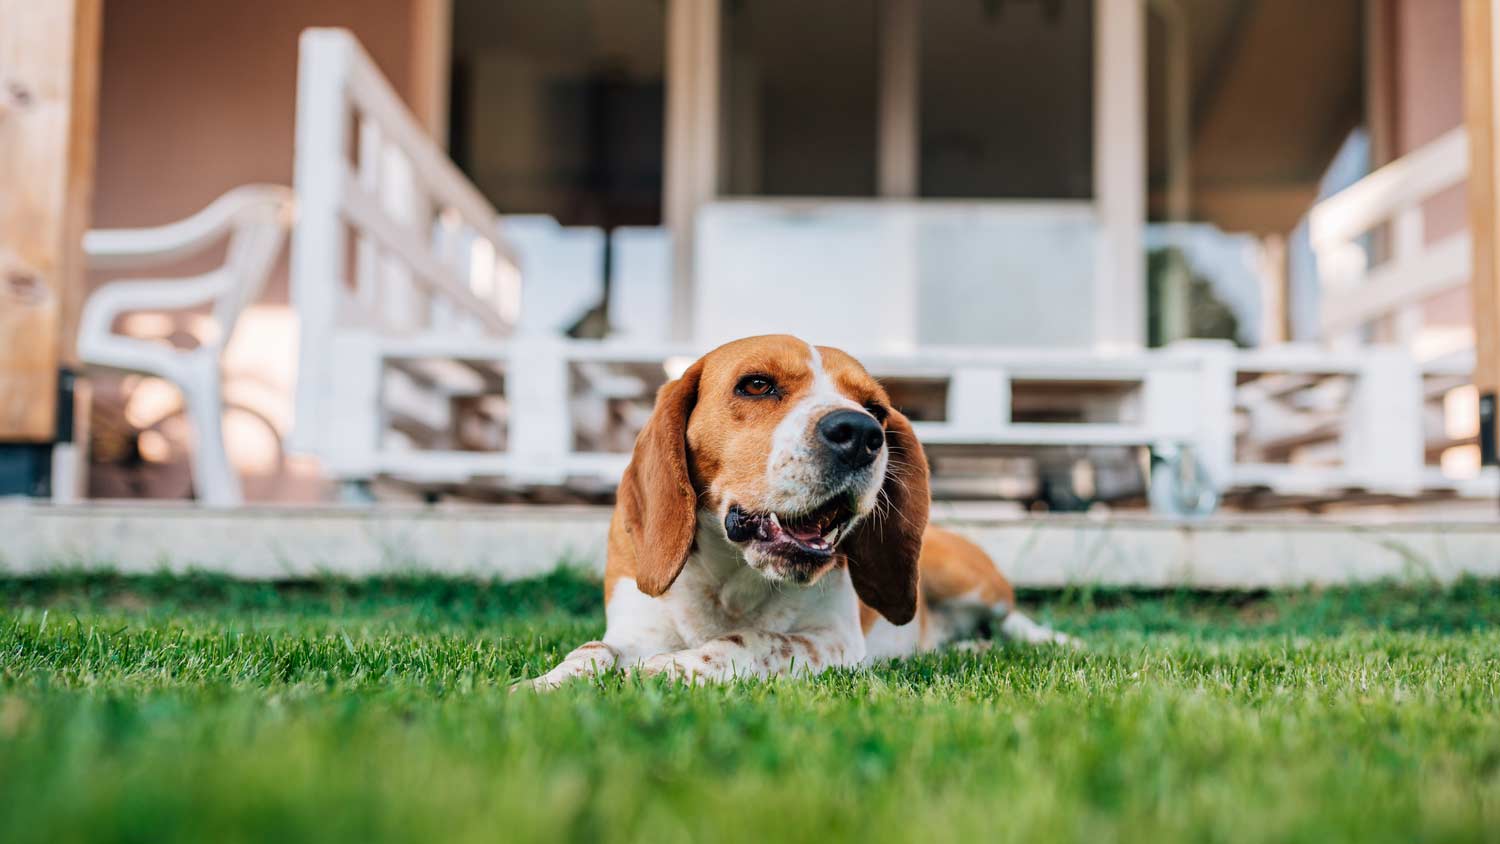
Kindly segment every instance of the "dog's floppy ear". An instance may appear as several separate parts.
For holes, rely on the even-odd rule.
[[[926,457],[907,418],[893,409],[885,422],[889,460],[884,484],[875,510],[858,525],[845,546],[852,582],[860,599],[895,625],[905,624],[915,616],[918,591],[918,562],[930,508],[929,475]]]
[[[696,403],[702,362],[694,363],[681,378],[667,383],[659,390],[653,413],[636,440],[633,455],[620,484],[617,498],[633,557],[638,590],[655,598],[665,592],[677,578],[692,548],[696,529],[696,495],[689,473],[686,451],[686,430],[689,415]]]

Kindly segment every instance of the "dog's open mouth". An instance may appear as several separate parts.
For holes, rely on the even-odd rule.
[[[812,510],[803,514],[783,515],[772,512],[762,513],[749,512],[736,505],[731,506],[724,520],[726,534],[732,542],[753,542],[762,550],[792,561],[821,562],[828,558],[854,518],[855,512],[849,496],[841,494]]]

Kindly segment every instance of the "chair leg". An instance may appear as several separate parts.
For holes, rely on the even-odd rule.
[[[223,408],[217,356],[209,362],[215,369],[202,372],[193,385],[184,385],[184,393],[196,440],[192,455],[193,479],[199,502],[205,506],[218,507],[233,507],[243,503],[240,481],[229,460],[225,446],[222,426]]]

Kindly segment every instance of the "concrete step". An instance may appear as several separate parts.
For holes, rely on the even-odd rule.
[[[511,579],[543,574],[563,562],[602,571],[610,508],[579,506],[406,507],[402,506],[205,509],[176,505],[96,505],[63,507],[32,503],[0,503],[0,567],[11,574],[38,573],[59,568],[115,570],[126,573],[202,570],[251,579],[305,578],[323,574],[349,576],[416,572]],[[935,519],[979,542],[1013,581],[1024,588],[1093,585],[1157,588],[1244,589],[1344,583],[1385,578],[1451,580],[1466,574],[1500,578],[1500,523],[1489,510],[1480,520],[1458,521],[1441,518],[1380,523],[1323,517],[1225,517],[1187,523],[1135,516],[1018,516],[1011,510],[936,505]]]

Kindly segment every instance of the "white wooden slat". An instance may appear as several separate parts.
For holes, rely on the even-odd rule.
[[[1425,236],[1425,218],[1423,208],[1419,201],[1412,201],[1397,212],[1393,218],[1393,260],[1397,263],[1405,262],[1423,251]]]
[[[356,234],[355,277],[356,298],[371,313],[379,314],[382,307],[379,282],[379,264],[382,259],[378,246],[372,237],[362,231]],[[370,195],[379,197],[381,190],[381,153],[383,141],[379,126],[374,120],[359,121],[358,144],[358,177],[362,189]]]
[[[1011,420],[1011,383],[1004,370],[962,368],[953,372],[949,382],[946,417],[949,423],[958,428],[981,429],[989,428],[998,429],[1009,424]]]
[[[1460,126],[1424,147],[1381,168],[1352,186],[1318,204],[1309,215],[1309,230],[1313,248],[1319,252],[1336,243],[1353,239],[1391,216],[1395,209],[1413,204],[1464,180],[1468,166],[1468,139],[1466,130]]]
[[[496,243],[504,256],[514,264],[514,256],[510,255],[498,220],[499,214],[450,159],[437,148],[378,70],[373,61],[354,37],[345,30],[309,30],[327,33],[346,42],[350,62],[348,70],[349,91],[358,107],[379,122],[393,143],[407,153],[419,179],[445,206],[451,206],[488,239]]]
[[[468,313],[482,321],[487,328],[498,334],[508,333],[512,328],[486,303],[477,297],[457,275],[427,248],[410,229],[393,220],[382,210],[375,198],[368,195],[351,180],[345,179],[342,213],[351,223],[374,234],[388,251],[398,256],[415,270],[416,279],[421,286],[461,304]]]
[[[1353,375],[1360,371],[1362,359],[1357,351],[1337,352],[1310,345],[1290,344],[1281,346],[1238,351],[1236,355],[1235,366],[1238,372],[1251,374]]]
[[[1342,467],[1331,467],[1285,464],[1239,462],[1235,465],[1232,485],[1241,489],[1264,487],[1276,493],[1286,495],[1330,495],[1357,485]]]
[[[480,453],[465,451],[413,451],[381,453],[374,473],[417,482],[456,483],[481,478],[507,478],[525,481],[557,483],[568,477],[592,477],[605,481],[618,481],[631,457],[629,453],[574,453],[547,473],[540,474],[525,461],[510,453]]]
[[[344,298],[346,234],[338,213],[342,173],[328,163],[343,160],[349,137],[350,110],[343,94],[351,43],[324,29],[304,33],[300,45],[296,114],[294,182],[298,206],[291,253],[291,296],[300,325],[296,420],[287,444],[296,451],[319,454],[336,439],[340,416],[329,406],[335,380],[330,352]]]
[[[1398,310],[1404,305],[1416,304],[1444,292],[1467,284],[1472,246],[1469,234],[1465,231],[1450,236],[1404,262],[1384,265],[1369,273],[1361,283],[1351,288],[1326,291],[1321,305],[1323,331],[1327,334],[1338,334]]]
[[[1056,424],[1052,423],[1015,423],[993,428],[963,428],[938,422],[917,422],[912,424],[919,440],[928,445],[1105,446],[1143,446],[1156,444],[1164,439],[1163,433],[1147,426],[1097,423]]]

